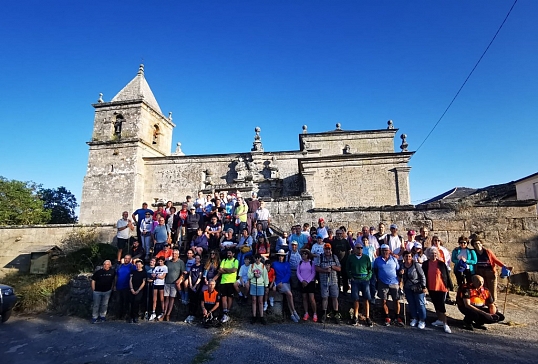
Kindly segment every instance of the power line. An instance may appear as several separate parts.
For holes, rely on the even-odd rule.
[[[418,152],[422,146],[427,140],[436,128],[447,112],[450,108],[473,73],[487,52],[499,33],[503,26],[507,20],[512,10],[516,4],[518,0],[515,0],[501,24],[490,42],[478,60],[465,80],[449,104],[433,127],[419,146],[414,153]]]

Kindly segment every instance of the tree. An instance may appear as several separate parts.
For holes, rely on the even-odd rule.
[[[14,180],[8,180],[0,175],[0,225],[25,225],[46,223],[50,220],[51,212],[44,209],[44,205],[38,194],[38,190],[42,187],[33,182],[25,182]]]
[[[40,197],[43,202],[45,210],[50,211],[51,215],[48,224],[58,224],[77,223],[78,218],[75,214],[75,210],[78,205],[75,196],[68,190],[62,186],[55,189],[42,189],[39,191]]]

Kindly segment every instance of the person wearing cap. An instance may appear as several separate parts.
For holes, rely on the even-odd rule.
[[[296,273],[302,257],[298,249],[298,244],[295,240],[291,245],[291,249],[287,253],[285,261],[289,262],[291,272],[290,281],[291,289],[298,290],[300,286],[298,278]]]
[[[325,243],[323,253],[320,257],[316,265],[316,270],[319,274],[319,278],[322,301],[322,308],[324,313],[321,319],[321,323],[325,322],[329,316],[327,314],[328,298],[331,297],[331,301],[333,308],[332,316],[337,324],[340,324],[342,320],[339,311],[338,300],[339,292],[337,272],[341,271],[341,266],[339,260],[332,252],[332,247],[330,243]]]
[[[279,293],[286,295],[286,299],[289,311],[291,312],[291,318],[295,323],[299,322],[300,318],[295,309],[294,304],[293,295],[291,290],[290,283],[291,270],[289,262],[285,262],[286,252],[281,249],[276,254],[279,260],[273,263],[273,267],[275,274],[275,285]]]
[[[402,236],[398,235],[398,226],[395,224],[390,224],[390,234],[387,234],[385,238],[385,244],[388,245],[392,256],[401,262],[403,258],[402,255],[405,248],[403,238]]]
[[[141,243],[146,255],[145,258],[146,260],[149,259],[150,251],[152,244],[153,217],[152,219],[153,212],[150,210],[145,212],[145,217],[139,223],[139,229],[141,237]]]
[[[302,234],[300,227],[293,227],[292,229],[293,233],[290,238],[290,243],[294,241],[298,242],[298,249],[301,250],[307,245],[309,239],[309,235]]]
[[[307,322],[310,316],[308,310],[309,302],[312,309],[314,322],[318,322],[317,311],[317,307],[314,295],[315,293],[315,281],[316,271],[315,266],[312,261],[312,256],[311,252],[304,248],[301,252],[302,259],[299,264],[296,275],[300,284],[300,288],[302,295],[304,312],[303,320]]]
[[[352,323],[354,326],[358,325],[359,301],[359,292],[361,292],[365,308],[366,326],[371,327],[373,326],[369,313],[369,304],[371,299],[370,290],[370,281],[372,274],[372,264],[369,256],[363,254],[364,245],[359,241],[354,248],[354,254],[349,257],[345,266],[347,273],[351,280],[351,295],[354,302],[354,314],[352,318]],[[362,236],[364,240],[367,241],[367,237]]]
[[[329,229],[329,227],[327,227],[324,219],[323,218],[319,218],[318,221],[318,227],[316,230],[316,232],[317,234],[322,236],[322,239],[329,237],[328,231]]]
[[[277,239],[275,249],[277,251],[281,249],[282,249],[286,252],[290,251],[289,250],[288,239],[288,234],[287,232],[283,232],[282,236],[278,236]]]
[[[513,267],[508,267],[501,262],[491,250],[484,247],[482,241],[477,237],[471,241],[471,244],[474,248],[477,257],[476,270],[476,274],[483,277],[484,287],[488,289],[491,294],[493,302],[495,302],[497,298],[497,267],[501,267],[511,271]]]
[[[411,252],[414,247],[415,242],[416,242],[415,238],[416,234],[415,230],[411,229],[407,231],[407,239],[404,243],[404,247],[405,247],[404,251],[408,251]]]
[[[422,244],[418,242],[415,242],[412,251],[411,251],[413,255],[413,260],[422,265],[427,259],[427,257],[423,250]]]
[[[464,324],[463,328],[469,330],[473,330],[473,327],[486,330],[485,324],[491,324],[500,322],[505,319],[504,315],[498,311],[490,292],[484,285],[484,278],[479,275],[473,275],[471,284],[465,284],[458,289],[457,298],[457,307],[464,316]]]
[[[196,234],[197,229],[200,228],[200,217],[201,216],[196,213],[196,209],[193,205],[189,209],[189,213],[185,221],[187,240],[188,244],[192,244],[191,243]]]
[[[341,266],[345,267],[350,254],[350,246],[346,238],[342,229],[338,229],[336,232],[336,236],[331,245],[333,253],[338,257]],[[348,274],[346,269],[342,269],[338,274],[339,286],[342,287],[342,291],[345,295],[350,289]]]
[[[319,264],[319,260],[321,256],[324,252],[324,247],[323,236],[319,234],[316,237],[316,243],[312,245],[311,252],[314,257],[314,262],[317,266]]]
[[[144,246],[145,250],[146,248],[143,243],[141,225],[144,220],[145,219],[147,214],[150,214],[150,219],[153,214],[153,210],[152,210],[148,208],[148,205],[145,201],[142,205],[142,208],[135,210],[131,216],[136,226],[137,233],[137,237],[139,241]],[[149,249],[149,244],[148,246],[146,251],[150,250]]]
[[[448,291],[453,289],[452,281],[448,270],[445,264],[438,259],[439,255],[439,251],[436,247],[429,248],[429,255],[428,260],[423,263],[422,266],[426,280],[426,284],[430,298],[434,306],[437,316],[437,320],[431,324],[434,326],[444,328],[445,333],[451,333],[451,330],[447,323],[445,303]]]
[[[377,279],[378,296],[382,300],[385,317],[385,326],[389,326],[391,323],[391,319],[389,315],[389,309],[387,305],[387,300],[389,295],[391,296],[394,305],[395,317],[395,324],[400,327],[404,326],[403,321],[400,316],[399,278],[398,273],[400,269],[400,265],[398,261],[391,253],[390,247],[386,244],[382,244],[380,248],[380,255],[374,260],[373,271]]]

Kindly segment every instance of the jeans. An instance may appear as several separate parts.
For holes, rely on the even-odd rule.
[[[150,251],[152,239],[151,234],[145,234],[147,235],[142,234],[141,244],[143,248],[146,253],[146,255],[150,255]]]
[[[422,293],[414,293],[411,289],[405,288],[404,289],[405,296],[408,302],[408,306],[410,315],[412,319],[417,319],[420,321],[425,321],[426,317],[425,298],[425,294],[421,292]]]
[[[124,319],[127,312],[129,312],[129,307],[131,300],[131,293],[129,288],[117,290],[119,297],[119,309],[118,318],[120,319]]]
[[[108,304],[111,294],[111,290],[105,292],[101,292],[93,291],[92,319],[96,319],[99,317],[106,317],[107,312]]]

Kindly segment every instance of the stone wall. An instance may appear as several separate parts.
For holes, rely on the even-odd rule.
[[[12,271],[19,271],[28,272],[30,267],[30,255],[35,247],[44,246],[56,245],[63,249],[62,241],[72,233],[82,229],[96,229],[100,241],[105,242],[111,242],[116,233],[115,226],[93,225],[35,225],[33,226],[4,226],[0,227],[0,278],[6,273]]]

